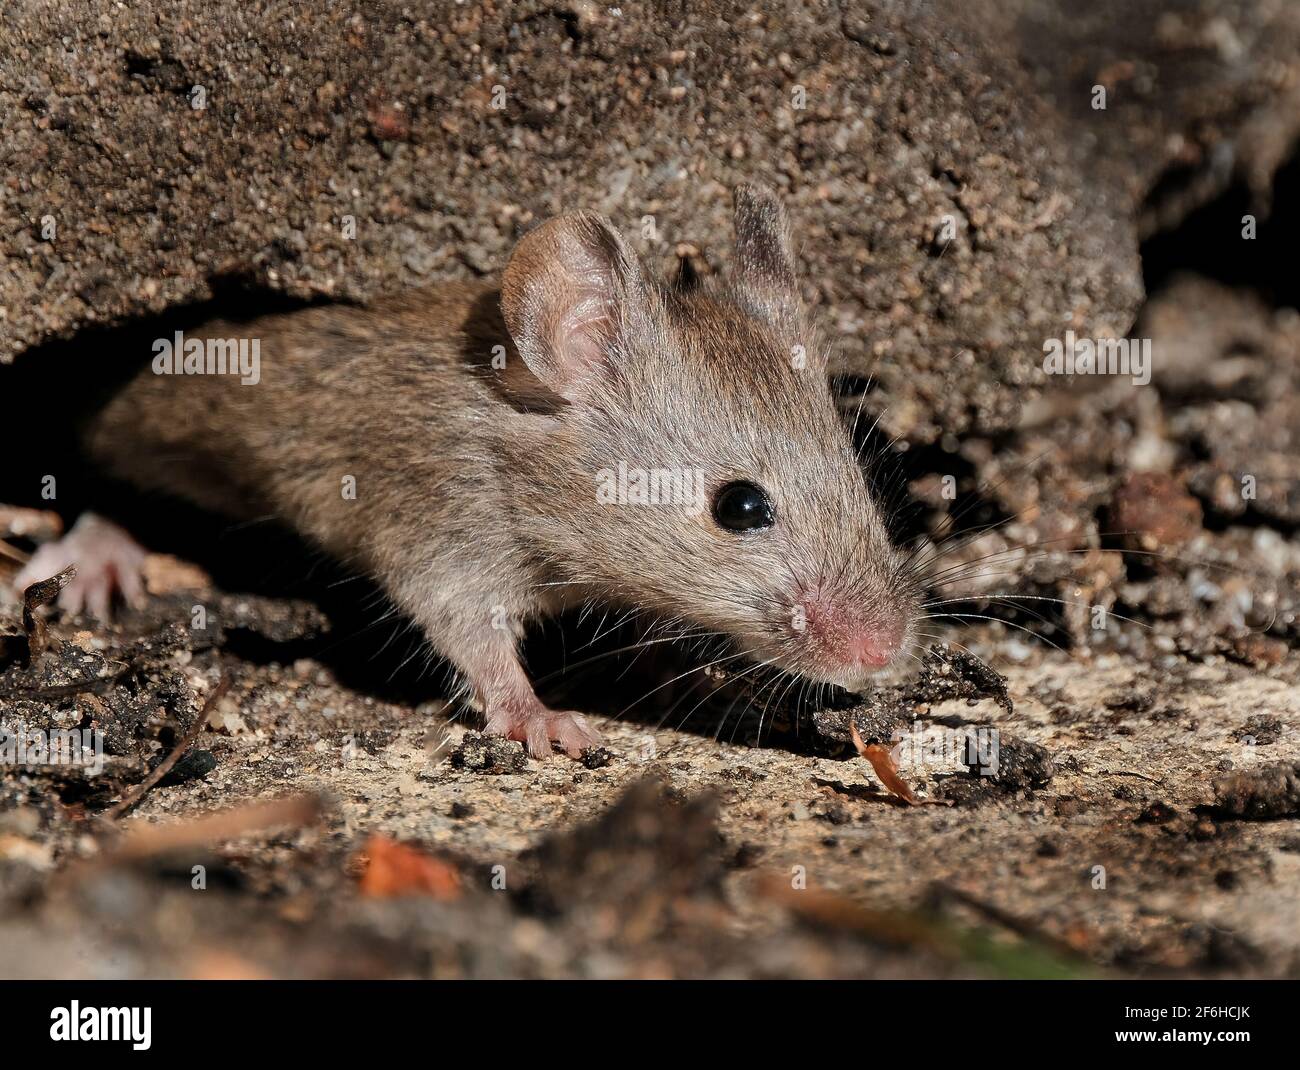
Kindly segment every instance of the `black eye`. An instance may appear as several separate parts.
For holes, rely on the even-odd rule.
[[[771,503],[765,491],[751,483],[739,481],[722,486],[714,500],[713,515],[719,525],[732,531],[745,531],[772,526],[775,519]]]

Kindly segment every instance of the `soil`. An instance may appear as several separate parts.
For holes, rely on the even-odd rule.
[[[222,649],[240,629],[255,628],[289,642],[305,633],[283,631],[283,607],[200,592],[164,596],[108,634],[77,631],[37,677],[16,663],[0,674],[7,723],[41,709],[58,723],[107,725],[109,759],[102,777],[10,769],[0,807],[0,972],[12,976],[892,976],[1291,975],[1300,967],[1299,682],[1295,658],[1259,671],[1223,657],[1064,655],[1044,649],[975,642],[979,683],[952,684],[954,651],[940,648],[934,671],[790,734],[770,723],[755,743],[752,724],[678,728],[675,711],[658,708],[600,722],[606,748],[584,761],[526,761],[520,744],[484,738],[437,703],[391,703],[344,684],[318,660],[249,662]],[[449,896],[399,881],[392,896],[365,890],[371,855],[404,844],[456,876]],[[950,807],[904,806],[835,731],[847,716],[897,747],[899,772],[921,797],[948,800]],[[109,822],[105,811],[190,729],[218,678],[230,681],[184,761],[125,816]],[[214,620],[241,609],[240,626],[216,625],[214,644],[173,622],[194,600],[212,606]],[[176,844],[156,830],[234,808],[234,827]],[[1001,738],[1001,770],[970,768],[967,742]],[[269,831],[241,806],[301,796]],[[106,681],[74,696],[35,694],[69,679]],[[1039,752],[1027,773],[1019,749]],[[151,627],[160,640],[126,638]]]

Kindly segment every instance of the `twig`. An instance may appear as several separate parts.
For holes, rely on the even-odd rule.
[[[88,693],[100,693],[105,688],[116,683],[136,669],[141,659],[137,657],[111,672],[91,679],[70,684],[54,685],[39,685],[31,687],[18,687],[0,686],[0,698],[13,700],[28,699],[50,702],[65,697]]]
[[[184,850],[198,849],[260,831],[281,827],[306,827],[318,823],[326,808],[325,799],[313,793],[243,804],[190,819],[162,824],[134,822],[124,826],[99,818],[103,831],[111,835],[126,832],[99,855],[74,862],[53,876],[52,885],[65,890],[83,887],[88,877],[107,868]]]
[[[1102,775],[1121,776],[1133,777],[1159,786],[1164,784],[1163,779],[1159,779],[1137,771],[1119,770],[1102,770]]]
[[[0,556],[5,557],[21,565],[27,564],[30,560],[31,555],[26,554],[0,539]]]
[[[207,723],[209,715],[215,704],[229,689],[231,680],[228,675],[220,681],[209,695],[195,721],[170,754],[126,797],[113,806],[103,815],[106,820],[113,821],[130,809],[170,771],[192,744]]]
[[[1079,951],[1066,942],[1046,932],[1037,926],[947,882],[935,881],[931,887],[933,894],[941,900],[946,898],[966,906],[1026,940],[1034,941],[1051,948],[1059,953],[1076,957]]]
[[[760,897],[784,906],[806,922],[833,929],[853,931],[870,940],[890,946],[926,948],[937,953],[953,955],[951,937],[930,919],[918,913],[866,907],[838,893],[816,888],[793,890],[786,881],[773,874],[768,874],[759,878],[756,889]]]
[[[102,863],[109,864],[154,856],[178,850],[199,847],[236,838],[251,833],[282,826],[301,827],[314,824],[324,812],[324,803],[318,795],[304,794],[282,798],[260,801],[178,822],[134,828],[117,847],[102,858]]]
[[[851,739],[855,748],[859,754],[870,762],[877,776],[885,787],[909,806],[917,807],[927,805],[952,806],[952,800],[923,798],[918,797],[900,775],[889,748],[879,744],[867,744],[863,741],[851,714],[849,718]]]

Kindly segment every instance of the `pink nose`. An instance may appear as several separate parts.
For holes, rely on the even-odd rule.
[[[858,597],[847,603],[823,590],[814,587],[800,592],[795,605],[798,611],[792,624],[792,632],[810,647],[828,672],[835,673],[857,670],[873,671],[889,665],[901,651],[906,630],[906,620],[891,608],[883,606],[864,607]]]
[[[847,644],[847,659],[851,664],[879,668],[888,665],[899,652],[901,636],[891,629],[870,629],[856,632],[849,637]]]

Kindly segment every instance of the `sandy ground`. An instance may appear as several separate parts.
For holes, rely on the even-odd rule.
[[[1300,796],[1282,793],[1278,820],[1246,820],[1226,812],[1225,778],[1300,760],[1300,677],[1294,658],[1262,671],[1216,657],[1193,662],[1171,654],[1150,665],[1115,654],[1081,658],[992,642],[974,645],[1005,673],[1012,712],[987,699],[920,703],[897,752],[901,774],[923,797],[952,800],[954,806],[903,806],[850,749],[825,758],[785,734],[761,746],[720,733],[679,730],[659,710],[600,721],[608,751],[588,761],[526,761],[518,744],[484,740],[465,724],[447,723],[441,703],[390,703],[344,685],[315,659],[251,664],[214,651],[177,650],[166,657],[201,696],[220,670],[233,681],[193,748],[210,756],[186,782],[154,788],[116,830],[104,826],[77,786],[11,775],[0,825],[0,887],[6,896],[0,969],[5,976],[444,976],[767,976],[1197,974],[1288,976],[1300,969]],[[302,795],[320,801],[320,819],[293,813],[285,826],[220,842],[134,845],[129,835],[257,801]],[[966,770],[956,738],[970,726],[1045,746],[1055,773],[1045,785],[1014,787]],[[390,899],[366,885],[377,835],[412,845],[449,874],[453,889],[398,882],[408,895]],[[594,680],[623,699],[627,685],[611,675]],[[194,888],[194,866],[205,866],[205,888]]]

